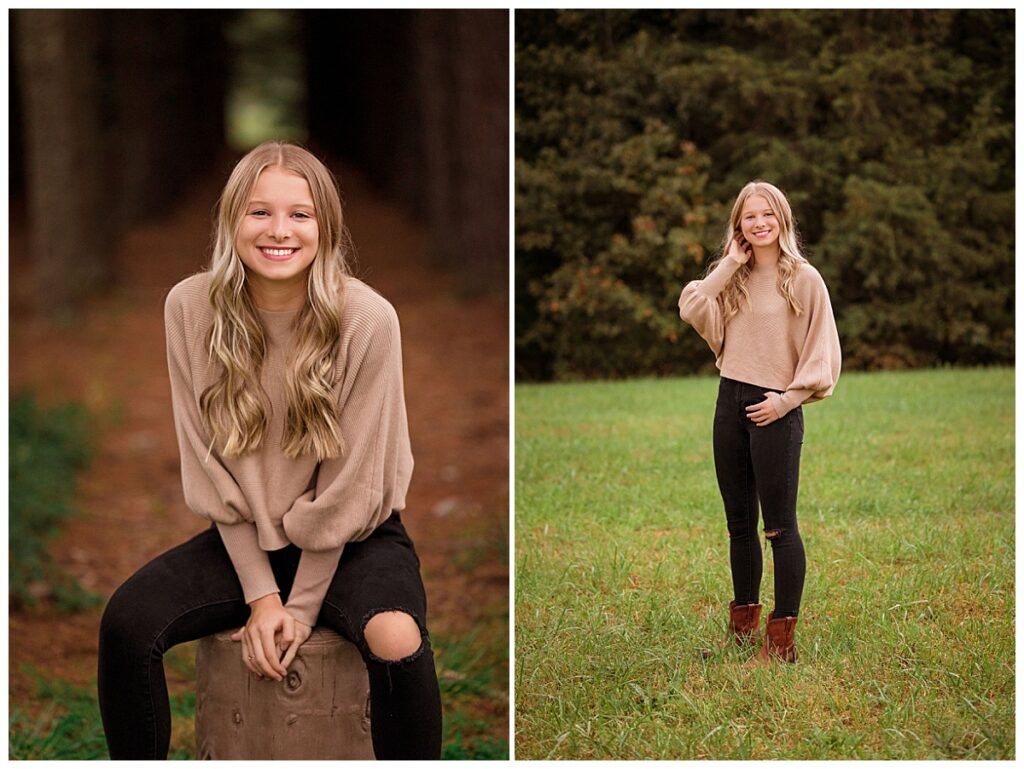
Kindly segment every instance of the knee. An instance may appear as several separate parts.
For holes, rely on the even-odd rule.
[[[148,649],[157,644],[160,631],[165,622],[158,614],[156,603],[151,596],[141,595],[130,580],[117,589],[110,598],[105,608],[100,622],[99,633],[101,647],[121,653],[127,653],[144,649]]]
[[[364,638],[371,653],[382,660],[389,661],[398,661],[411,656],[419,650],[423,642],[422,635],[419,627],[411,615],[402,611],[384,611],[376,614],[369,619],[364,628]]]
[[[800,539],[799,532],[794,528],[770,528],[765,530],[765,539],[772,544],[773,550],[779,547],[785,547],[791,544],[799,543]]]
[[[749,520],[745,518],[731,518],[727,519],[727,530],[730,539],[737,540],[748,539],[756,535],[756,527],[752,526]]]
[[[129,601],[123,600],[122,593],[118,591],[112,595],[105,608],[100,622],[99,633],[101,649],[115,649],[123,654],[128,648],[137,644],[140,628]]]

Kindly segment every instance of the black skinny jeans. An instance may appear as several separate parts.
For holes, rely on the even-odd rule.
[[[765,392],[782,392],[721,377],[714,423],[714,454],[717,477],[725,508],[730,542],[730,560],[736,604],[758,604],[762,570],[762,554],[757,529],[760,503],[766,537],[771,542],[775,567],[775,616],[798,616],[806,569],[805,551],[798,528],[796,511],[800,456],[804,431],[802,407],[797,407],[767,426],[760,427],[747,416],[746,407],[765,401]]]
[[[171,646],[244,625],[250,614],[236,573],[216,527],[212,527],[143,566],[114,593],[105,609],[100,628],[98,683],[99,702],[110,755],[113,759],[165,759],[169,748],[171,721],[162,657]],[[372,741],[377,759],[440,758],[441,710],[439,689],[426,624],[426,599],[415,551],[396,511],[364,541],[347,543],[316,622],[335,631],[358,646],[369,673]],[[422,642],[418,650],[402,660],[388,661],[374,656],[363,635],[366,623],[378,612],[394,610],[410,613],[421,630]],[[268,553],[283,603],[291,590],[301,551],[293,545]]]

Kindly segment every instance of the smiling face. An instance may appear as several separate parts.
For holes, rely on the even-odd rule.
[[[778,243],[780,232],[780,224],[767,199],[762,195],[755,194],[749,196],[744,203],[740,216],[740,225],[743,236],[755,247],[769,247]]]
[[[319,245],[319,229],[309,184],[303,177],[277,166],[264,168],[259,175],[236,232],[235,249],[246,268],[246,276],[256,305],[266,310],[298,309],[305,300],[307,272],[317,253]]]

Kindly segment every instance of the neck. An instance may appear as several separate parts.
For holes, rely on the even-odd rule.
[[[257,309],[276,312],[301,310],[307,300],[307,277],[305,273],[293,280],[286,283],[279,281],[267,281],[247,272],[247,284],[254,303]]]
[[[754,254],[755,266],[760,269],[766,269],[774,267],[778,262],[780,254],[779,246],[776,244],[769,247],[760,247],[754,246]]]

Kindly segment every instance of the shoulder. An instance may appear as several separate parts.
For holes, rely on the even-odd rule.
[[[173,319],[179,322],[186,320],[194,320],[212,315],[209,297],[210,274],[206,272],[200,272],[183,279],[170,289],[164,302],[165,320],[169,321]]]
[[[827,295],[827,288],[823,278],[817,268],[809,262],[805,261],[800,263],[799,267],[794,276],[793,286],[798,297],[812,297],[823,293]]]
[[[367,339],[377,339],[393,335],[397,336],[399,326],[397,313],[392,304],[377,291],[359,279],[350,276],[346,278],[343,300],[342,321],[342,335]]]
[[[208,329],[213,317],[213,312],[209,297],[210,273],[202,272],[187,277],[171,288],[165,300],[164,307],[165,330],[169,344],[175,347],[184,345],[184,349],[192,349]]]
[[[370,286],[353,277],[347,277],[343,294],[343,305],[338,355],[335,372],[338,379],[351,380],[367,367],[374,371],[390,370],[401,365],[401,342],[397,314],[390,302]]]

